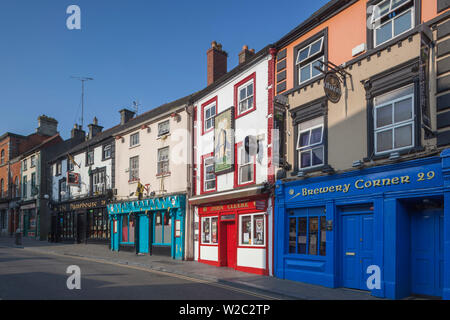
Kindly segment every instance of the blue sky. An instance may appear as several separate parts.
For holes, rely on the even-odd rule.
[[[244,44],[257,51],[277,40],[310,16],[315,11],[325,4],[328,0],[278,0],[216,1],[90,0],[0,0],[0,107],[2,111],[0,118],[0,134],[7,131],[25,135],[33,133],[37,126],[37,117],[43,113],[59,120],[59,130],[63,138],[68,138],[75,122],[80,123],[81,113],[81,84],[70,76],[87,76],[96,79],[86,84],[86,93],[84,121],[85,127],[97,116],[100,125],[108,128],[117,124],[120,118],[118,111],[125,107],[131,107],[133,100],[139,100],[141,113],[199,90],[206,86],[206,51],[213,40],[222,43],[224,50],[229,53],[228,71],[238,64],[238,55]],[[66,26],[66,8],[74,3],[81,8],[81,30],[68,30]]]

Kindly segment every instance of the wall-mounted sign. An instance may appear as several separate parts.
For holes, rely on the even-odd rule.
[[[222,215],[221,218],[222,221],[231,220],[235,220],[235,215],[233,214],[231,215]]]
[[[67,185],[72,186],[79,186],[80,182],[80,175],[79,173],[71,172],[67,172]]]
[[[234,171],[234,114],[234,108],[229,108],[215,116],[214,141],[215,172],[215,174],[222,174]]]
[[[339,77],[335,74],[330,72],[325,75],[324,82],[324,90],[327,97],[331,102],[335,103],[339,102],[340,99],[342,94],[341,86]]]
[[[175,220],[175,237],[181,237],[181,221],[179,220]]]

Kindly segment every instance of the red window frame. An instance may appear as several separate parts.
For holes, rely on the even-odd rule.
[[[201,113],[202,127],[202,135],[203,135],[214,130],[214,126],[211,128],[205,131],[205,108],[209,106],[213,103],[215,103],[215,113],[217,116],[218,104],[218,97],[216,96],[201,105],[201,109],[202,115]]]
[[[237,119],[246,115],[256,110],[256,71],[239,82],[234,86],[234,95],[235,115],[235,119]],[[239,87],[240,87],[248,82],[252,81],[253,79],[253,108],[250,109],[246,111],[241,114],[239,114],[239,108],[238,91]]]
[[[235,144],[235,150],[234,177],[234,188],[239,187],[251,185],[256,183],[256,155],[253,156],[254,173],[253,177],[253,181],[241,184],[239,182],[239,154],[238,152],[239,148],[243,146],[243,142],[240,142]]]
[[[201,180],[201,194],[205,194],[218,191],[217,190],[217,174],[215,177],[215,188],[211,190],[205,190],[204,187],[204,175],[205,169],[204,165],[205,159],[212,157],[214,157],[214,153],[212,152],[213,153],[206,154],[202,156],[201,157],[201,174],[200,172]]]

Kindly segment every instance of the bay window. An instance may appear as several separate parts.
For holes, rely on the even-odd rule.
[[[293,212],[289,218],[289,253],[322,256],[326,256],[326,225],[325,208],[321,207],[316,208],[301,209]]]
[[[240,233],[239,234],[239,244],[242,246],[265,246],[265,218],[264,214],[250,214],[248,215],[240,215],[239,218]]]
[[[415,118],[414,105],[414,87],[411,85],[374,98],[374,136],[375,154],[387,153],[400,150],[414,147]]]
[[[201,240],[202,244],[217,244],[218,242],[218,218],[217,216],[215,217],[205,217],[201,218],[201,228],[202,226],[201,235]]]

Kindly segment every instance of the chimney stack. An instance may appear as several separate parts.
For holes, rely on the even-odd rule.
[[[53,118],[49,117],[46,116],[46,115],[42,115],[38,117],[38,128],[36,129],[36,133],[41,135],[50,136],[57,134],[57,131],[58,121]]]
[[[75,124],[73,129],[71,131],[71,139],[78,140],[76,141],[83,142],[85,139],[85,133],[80,125]]]
[[[228,54],[222,50],[222,44],[217,44],[216,40],[211,43],[211,48],[207,52],[207,84],[208,86],[214,82],[222,76],[227,73],[227,58]]]
[[[241,52],[239,54],[239,64],[245,63],[247,61],[256,54],[254,49],[249,50],[247,45],[244,45]]]
[[[92,139],[94,137],[98,134],[102,132],[103,127],[98,125],[98,121],[96,117],[94,117],[93,122],[93,123],[88,125],[89,129],[88,139]]]
[[[121,125],[123,125],[133,118],[135,114],[136,113],[132,111],[127,109],[123,109],[119,111],[121,115]]]

